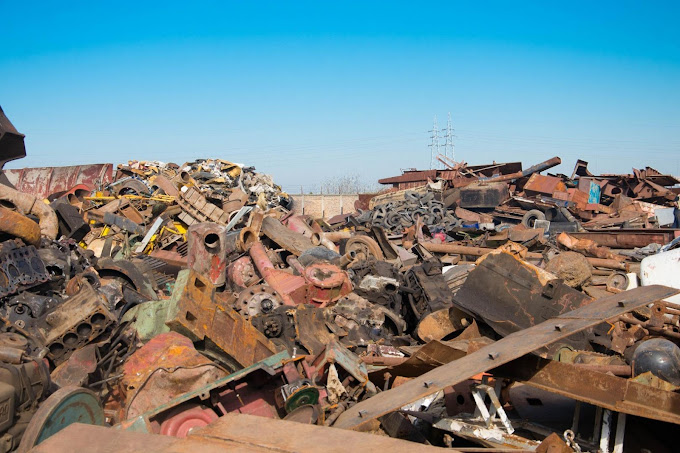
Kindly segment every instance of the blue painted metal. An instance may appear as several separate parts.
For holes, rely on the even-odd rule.
[[[27,451],[73,423],[78,423],[105,426],[105,417],[98,398],[92,391],[83,388],[72,386],[67,386],[57,391],[41,404],[40,407],[31,420],[22,438],[19,451]]]
[[[593,181],[590,181],[590,183],[588,203],[593,204],[599,204],[600,202],[601,192],[601,188],[598,184]]]

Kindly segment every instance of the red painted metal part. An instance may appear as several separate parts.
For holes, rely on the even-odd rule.
[[[3,170],[10,182],[21,192],[26,193],[42,198],[46,198],[52,194],[66,192],[80,184],[84,184],[93,188],[100,184],[106,184],[112,181],[113,171],[113,164],[94,164],[59,167],[48,167],[13,169]]]
[[[237,289],[244,289],[254,284],[258,280],[252,260],[247,255],[232,262],[227,269],[227,278],[231,285]]]
[[[212,409],[203,407],[199,405],[192,405],[186,408],[180,406],[179,410],[175,414],[163,421],[160,427],[160,434],[181,438],[185,438],[194,429],[205,426],[218,419],[218,415]]]
[[[187,232],[188,241],[188,265],[197,272],[208,277],[213,285],[220,286],[226,282],[227,255],[228,249],[226,236],[227,232],[226,227],[212,222],[198,223],[190,226]]]
[[[352,285],[346,272],[342,271],[339,267],[329,263],[315,263],[306,267],[302,276],[293,275],[288,272],[275,268],[268,256],[262,243],[256,242],[250,249],[250,255],[256,267],[268,285],[278,293],[286,305],[296,305],[302,303],[311,303],[318,306],[324,306],[330,302],[337,300],[352,291]]]
[[[316,230],[314,229],[306,222],[305,217],[301,216],[293,216],[287,219],[286,226],[290,229],[303,235],[307,237],[311,237]]]

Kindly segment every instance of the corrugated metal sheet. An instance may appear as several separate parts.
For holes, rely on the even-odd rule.
[[[113,164],[108,163],[104,164],[92,164],[72,166],[13,169],[4,170],[6,177],[19,191],[43,198],[58,192],[65,192],[79,184],[84,184],[93,188],[100,184],[106,184],[112,181],[113,171]]]

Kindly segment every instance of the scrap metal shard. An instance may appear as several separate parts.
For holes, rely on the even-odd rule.
[[[215,287],[208,278],[190,270],[180,273],[166,324],[173,330],[187,336],[195,341],[204,341],[208,339],[220,351],[235,361],[238,366],[247,367],[264,359],[277,352],[275,345],[242,316],[227,305],[218,303],[215,297]]]
[[[81,424],[73,424],[33,449],[35,453],[47,452],[54,453],[80,451],[93,451],[122,452],[143,451],[148,453],[187,452],[218,453],[227,451],[237,453],[249,452],[262,453],[272,452],[281,453],[304,452],[340,453],[348,451],[408,451],[413,453],[424,452],[440,452],[440,448],[388,437],[361,433],[351,433],[320,426],[243,414],[229,413],[207,426],[194,428],[190,431],[186,438],[180,438],[136,432],[128,432]],[[456,453],[456,449],[446,449],[447,452]]]
[[[495,376],[501,376],[525,383],[534,387],[613,411],[672,423],[680,424],[680,394],[660,389],[628,379],[597,371],[587,369],[582,366],[527,356],[492,371]]]
[[[566,285],[554,276],[506,252],[487,254],[470,274],[454,298],[455,305],[483,320],[495,331],[502,336],[536,325],[546,320],[589,304],[593,299]],[[561,343],[566,344],[576,349],[589,349],[586,337],[581,334]]]
[[[375,419],[426,396],[458,383],[473,376],[509,362],[533,351],[605,321],[678,293],[678,290],[658,285],[654,285],[635,289],[600,299],[595,302],[524,330],[513,333],[498,341],[460,359],[439,367],[407,382],[394,389],[380,393],[365,401],[359,403],[341,415],[333,426],[341,428],[359,430],[369,428]]]

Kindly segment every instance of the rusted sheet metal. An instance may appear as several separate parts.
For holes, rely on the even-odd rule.
[[[415,453],[442,452],[441,448],[429,446],[399,439],[363,433],[342,431],[327,427],[241,414],[229,413],[207,426],[192,430],[185,439],[166,436],[131,432],[123,432],[113,429],[81,424],[73,424],[36,447],[30,452],[39,453],[70,453],[74,451],[88,451],[116,453],[138,452],[155,453],[181,452],[222,453],[226,451],[232,453],[259,452],[296,453],[300,452],[339,453],[350,451],[407,451]],[[447,449],[446,452],[457,453],[456,449]]]
[[[680,394],[660,389],[624,378],[592,370],[579,365],[540,359],[536,357],[527,356],[491,371],[495,375],[510,378],[550,392],[617,412],[673,423],[680,424]]]
[[[680,231],[675,229],[615,229],[617,230],[594,231],[571,233],[572,236],[578,239],[589,239],[601,246],[620,249],[632,249],[638,247],[644,247],[652,243],[663,245],[672,241]]]
[[[550,196],[556,192],[566,192],[567,188],[561,178],[537,174],[533,174],[524,186],[524,191],[528,194],[542,194]]]
[[[91,344],[75,351],[68,360],[55,368],[50,375],[51,378],[60,388],[68,386],[83,386],[85,383],[89,374],[94,372],[97,368],[96,351],[97,345]]]
[[[339,417],[334,426],[347,429],[365,429],[370,427],[375,419],[415,401],[450,386],[455,385],[478,374],[507,363],[544,346],[548,345],[623,314],[678,293],[678,290],[658,285],[653,285],[635,289],[600,299],[597,302],[559,316],[527,329],[516,332],[498,341],[460,359],[439,367],[407,382],[394,389],[382,392],[365,401],[358,403]]]
[[[177,396],[198,389],[227,375],[224,370],[197,351],[189,339],[175,332],[169,332],[157,335],[141,348],[131,355],[124,365],[123,370],[124,375],[121,381],[122,393],[127,394],[123,419],[134,417],[168,402]]]
[[[592,299],[567,285],[541,269],[531,265],[506,252],[488,254],[470,273],[465,282],[455,296],[454,301],[458,307],[482,320],[502,336],[536,325],[546,320],[589,304]],[[580,334],[563,342],[576,349],[588,349],[589,345],[585,336]],[[550,349],[562,347],[561,342]]]
[[[219,349],[243,367],[249,366],[277,352],[275,345],[243,317],[226,304],[218,304],[215,298],[215,287],[209,279],[191,270],[188,274],[178,276],[176,287],[173,297],[178,297],[172,310],[171,319],[166,323],[171,329],[187,335],[197,341],[208,339]]]
[[[92,164],[57,167],[46,167],[15,169],[4,170],[8,179],[19,191],[33,195],[40,198],[46,198],[50,195],[68,191],[76,185],[84,184],[92,188],[110,183],[113,175],[113,164],[106,163],[104,164]]]

